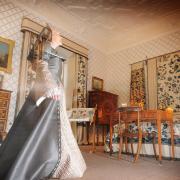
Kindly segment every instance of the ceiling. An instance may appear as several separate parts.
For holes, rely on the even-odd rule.
[[[135,28],[143,25],[152,21],[156,18],[163,17],[167,16],[176,11],[180,10],[180,1],[166,0],[54,0],[55,3],[60,7],[65,9],[74,16],[76,16],[79,20],[89,24],[94,28],[101,29],[101,31],[105,31],[111,34],[118,33],[121,31],[129,31],[130,28]],[[88,30],[88,27],[85,28]]]
[[[133,46],[142,42],[150,40],[171,32],[176,31],[180,28],[180,0],[53,0],[49,1],[43,0],[31,0],[31,7],[37,7],[41,8],[45,10],[46,4],[51,14],[49,17],[54,13],[54,16],[59,16],[59,21],[68,21],[61,24],[65,29],[87,41],[92,45],[101,50],[107,53],[115,52],[128,47]],[[48,17],[48,13],[44,14]],[[18,0],[22,2],[25,0]],[[63,11],[63,17],[61,16]],[[37,10],[41,12],[43,11]]]

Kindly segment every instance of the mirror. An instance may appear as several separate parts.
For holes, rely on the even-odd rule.
[[[57,49],[58,55],[66,59],[63,63],[62,74],[61,73],[62,84],[63,82],[66,98],[66,105],[67,109],[71,109],[72,108],[73,100],[73,93],[76,87],[75,76],[76,78],[76,64],[75,53],[68,50],[62,47],[58,47]]]

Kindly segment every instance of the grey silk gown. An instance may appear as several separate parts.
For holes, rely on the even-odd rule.
[[[0,180],[36,180],[45,179],[51,177],[62,179],[74,177],[81,177],[86,169],[85,163],[74,138],[71,129],[70,124],[67,117],[64,90],[60,81],[61,67],[61,60],[54,56],[47,54],[50,52],[57,53],[48,44],[43,56],[43,60],[39,60],[37,66],[37,76],[36,81],[20,112],[14,122],[6,138],[0,147]],[[49,90],[54,87],[58,87],[60,92],[60,101],[56,101],[50,98],[46,98],[39,106],[36,105],[36,101]]]

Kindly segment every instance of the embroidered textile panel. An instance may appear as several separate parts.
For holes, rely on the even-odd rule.
[[[82,107],[86,107],[87,101],[87,68],[88,62],[87,58],[84,57],[78,54],[76,54],[76,79],[77,77],[76,82],[77,82],[76,86],[76,90],[77,96],[76,94],[77,99],[75,99],[75,105],[76,103],[75,107],[82,108]]]
[[[158,104],[158,109],[164,109],[168,107],[169,107],[173,108],[175,112],[176,112],[180,111],[180,51],[177,52],[162,56],[157,58],[157,84]]]
[[[142,103],[144,107],[146,103],[145,97],[146,99],[145,94],[145,77],[144,68],[138,68],[140,69],[135,69],[131,71],[131,76],[130,93],[130,102],[134,104]]]

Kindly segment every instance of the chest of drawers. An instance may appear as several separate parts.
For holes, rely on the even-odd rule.
[[[9,106],[11,94],[11,91],[7,91],[7,90],[0,89],[0,135],[2,139],[4,139],[6,135],[6,128],[8,117]]]
[[[109,119],[111,112],[112,112],[117,109],[118,101],[118,95],[109,92],[103,91],[89,91],[89,107],[95,107],[97,104],[97,110],[99,115],[100,114],[101,114],[100,116],[98,115],[97,122],[99,124],[109,124],[110,118]]]
[[[97,107],[96,118],[96,132],[97,144],[99,144],[99,137],[101,136],[99,132],[99,128],[102,127],[102,144],[104,144],[105,140],[105,139],[107,132],[108,127],[111,127],[112,122],[111,117],[112,112],[113,112],[117,109],[118,103],[118,95],[109,92],[103,91],[89,91],[89,107]],[[105,126],[106,128],[106,133],[105,130]]]

